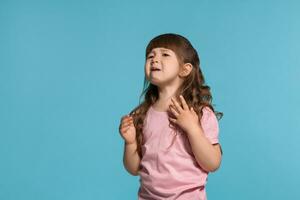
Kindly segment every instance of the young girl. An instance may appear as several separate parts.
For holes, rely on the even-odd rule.
[[[121,135],[125,142],[123,163],[126,169],[131,175],[140,175],[140,187],[138,193],[138,200],[206,200],[205,187],[208,173],[216,170],[220,167],[222,152],[218,138],[219,129],[218,120],[224,114],[214,111],[212,104],[212,96],[210,92],[210,87],[204,84],[204,78],[199,65],[199,58],[197,52],[186,38],[177,34],[163,34],[152,39],[146,49],[145,76],[144,88],[141,97],[144,95],[144,100],[127,115],[122,117],[119,129]]]

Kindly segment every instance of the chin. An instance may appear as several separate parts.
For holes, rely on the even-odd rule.
[[[150,81],[150,83],[160,88],[163,87],[164,84],[160,82]]]
[[[158,86],[158,87],[163,85],[163,82],[160,80],[153,77],[147,76],[146,75],[146,79],[152,84],[156,86]]]
[[[151,80],[149,82],[154,85],[157,86],[159,86],[159,83],[155,81]]]

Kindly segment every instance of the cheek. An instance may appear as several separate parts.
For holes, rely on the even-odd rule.
[[[150,69],[150,62],[146,61],[144,65],[145,70],[146,69]]]
[[[146,63],[144,66],[144,71],[147,72],[148,72],[149,67]]]
[[[150,73],[150,67],[146,65],[144,67],[144,73],[147,79],[149,79]]]

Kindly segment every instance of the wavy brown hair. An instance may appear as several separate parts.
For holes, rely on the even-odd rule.
[[[206,106],[212,109],[219,121],[222,117],[223,113],[215,111],[212,104],[212,95],[210,91],[210,88],[207,84],[206,86],[203,74],[200,68],[200,60],[197,51],[193,47],[191,43],[184,37],[180,35],[171,33],[166,34],[158,35],[150,41],[146,48],[146,58],[152,49],[160,47],[170,49],[175,52],[181,66],[185,63],[191,63],[193,67],[189,75],[185,79],[182,84],[178,89],[176,93],[175,98],[179,99],[180,93],[184,98],[190,108],[192,106],[199,117],[200,120],[202,116],[202,108]],[[159,98],[158,87],[147,80],[145,75],[144,80],[144,84],[142,92],[140,96],[139,105],[134,108],[129,114],[133,117],[133,121],[136,129],[137,151],[140,157],[142,157],[143,131],[144,121],[148,110],[150,106],[154,104]]]

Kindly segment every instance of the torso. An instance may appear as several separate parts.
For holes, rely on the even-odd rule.
[[[145,141],[142,146],[142,152],[143,156],[141,162],[141,170],[139,171],[141,186],[139,192],[139,199],[195,199],[195,197],[200,197],[196,199],[205,199],[205,191],[204,187],[206,183],[207,174],[198,164],[192,152],[186,133],[179,128],[173,129],[169,127],[168,112],[157,104],[150,107],[147,113],[143,131]],[[171,147],[172,142],[175,136],[175,141]]]

